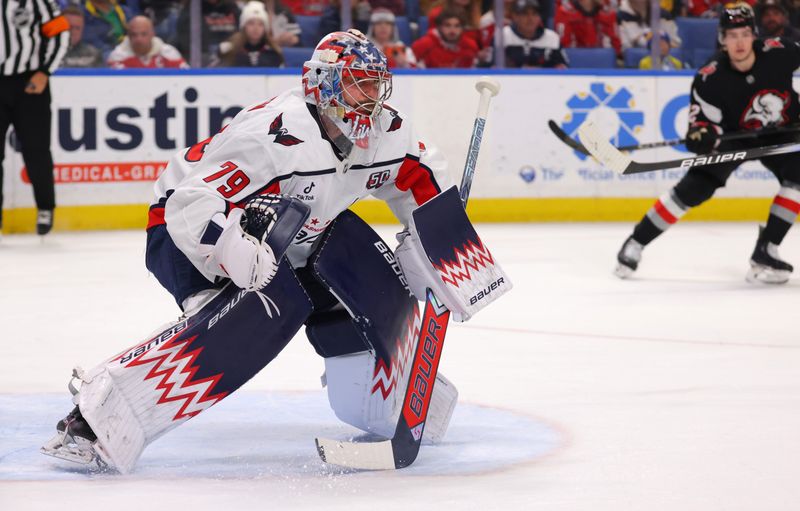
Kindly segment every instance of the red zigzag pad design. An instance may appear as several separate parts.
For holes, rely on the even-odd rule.
[[[149,364],[153,364],[143,380],[161,378],[155,388],[163,391],[156,404],[184,401],[173,420],[177,421],[193,417],[228,396],[228,391],[212,395],[212,391],[222,377],[222,372],[211,377],[198,380],[192,380],[199,368],[195,363],[204,348],[200,347],[191,351],[186,351],[198,336],[194,336],[186,340],[172,339],[157,349],[151,357],[143,355],[127,364],[127,368]]]
[[[374,394],[380,391],[384,400],[388,399],[405,373],[406,366],[411,363],[415,347],[415,342],[419,336],[421,325],[421,316],[419,308],[416,304],[413,310],[413,314],[408,317],[406,322],[405,335],[397,338],[395,354],[392,358],[389,366],[379,357],[375,366],[373,377],[374,385],[370,393]]]
[[[472,279],[471,269],[478,273],[482,267],[487,267],[494,264],[492,255],[479,238],[479,244],[476,244],[469,239],[462,249],[454,248],[455,260],[451,261],[440,260],[440,264],[433,263],[434,268],[439,272],[443,282],[451,284],[456,287],[459,287],[459,282]]]

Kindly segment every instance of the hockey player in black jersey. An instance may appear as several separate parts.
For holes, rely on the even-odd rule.
[[[800,122],[800,106],[797,93],[792,89],[792,74],[800,65],[800,46],[782,38],[756,40],[754,15],[750,6],[744,3],[726,5],[720,17],[719,38],[722,48],[695,76],[692,87],[686,147],[691,151],[700,154],[760,145],[766,137],[747,141],[719,141],[719,134],[743,130],[756,131]],[[616,276],[627,278],[637,269],[643,248],[676,222],[690,209],[708,200],[719,189],[741,162],[727,162],[711,166],[690,168],[686,175],[670,190],[660,197],[636,226],[619,251]],[[778,257],[777,248],[795,221],[800,210],[800,152],[762,158],[761,163],[774,174],[781,184],[772,204],[766,226],[760,227],[757,242],[751,258],[747,280],[771,283],[785,283],[793,270],[792,266]],[[792,142],[797,135],[770,135],[769,144]]]

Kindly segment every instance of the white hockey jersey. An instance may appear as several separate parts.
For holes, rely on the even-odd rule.
[[[264,103],[244,108],[221,133],[175,154],[155,185],[156,198],[150,208],[148,228],[165,223],[168,233],[176,245],[209,280],[226,275],[209,254],[226,216],[232,207],[241,207],[252,197],[266,193],[280,193],[297,197],[311,207],[310,217],[288,250],[287,257],[295,267],[303,266],[313,247],[314,242],[337,216],[355,202],[370,195],[386,201],[401,222],[407,226],[413,209],[452,185],[445,161],[432,145],[421,140],[415,133],[408,119],[390,107],[384,108],[379,121],[383,127],[377,151],[368,163],[358,150],[348,158],[342,158],[323,130],[314,107],[306,103],[301,87],[288,91]]]

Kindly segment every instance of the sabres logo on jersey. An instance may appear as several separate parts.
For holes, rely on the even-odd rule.
[[[302,143],[303,141],[288,133],[287,129],[283,127],[282,112],[271,122],[268,133],[270,135],[275,135],[274,142],[285,146],[293,146]]]
[[[760,91],[752,97],[750,103],[744,113],[740,122],[743,127],[747,129],[757,129],[770,126],[782,125],[788,122],[787,110],[790,104],[789,93],[771,89]]]

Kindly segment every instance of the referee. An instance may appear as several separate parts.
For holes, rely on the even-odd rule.
[[[57,67],[69,46],[69,24],[60,13],[55,0],[0,0],[0,206],[2,205],[2,164],[5,147],[5,134],[12,124],[22,148],[22,154],[33,189],[38,212],[37,217],[37,234],[46,235],[52,228],[55,197],[52,154],[50,149],[51,135],[51,96],[48,84],[50,75]],[[2,209],[0,208],[0,228],[2,225]]]

